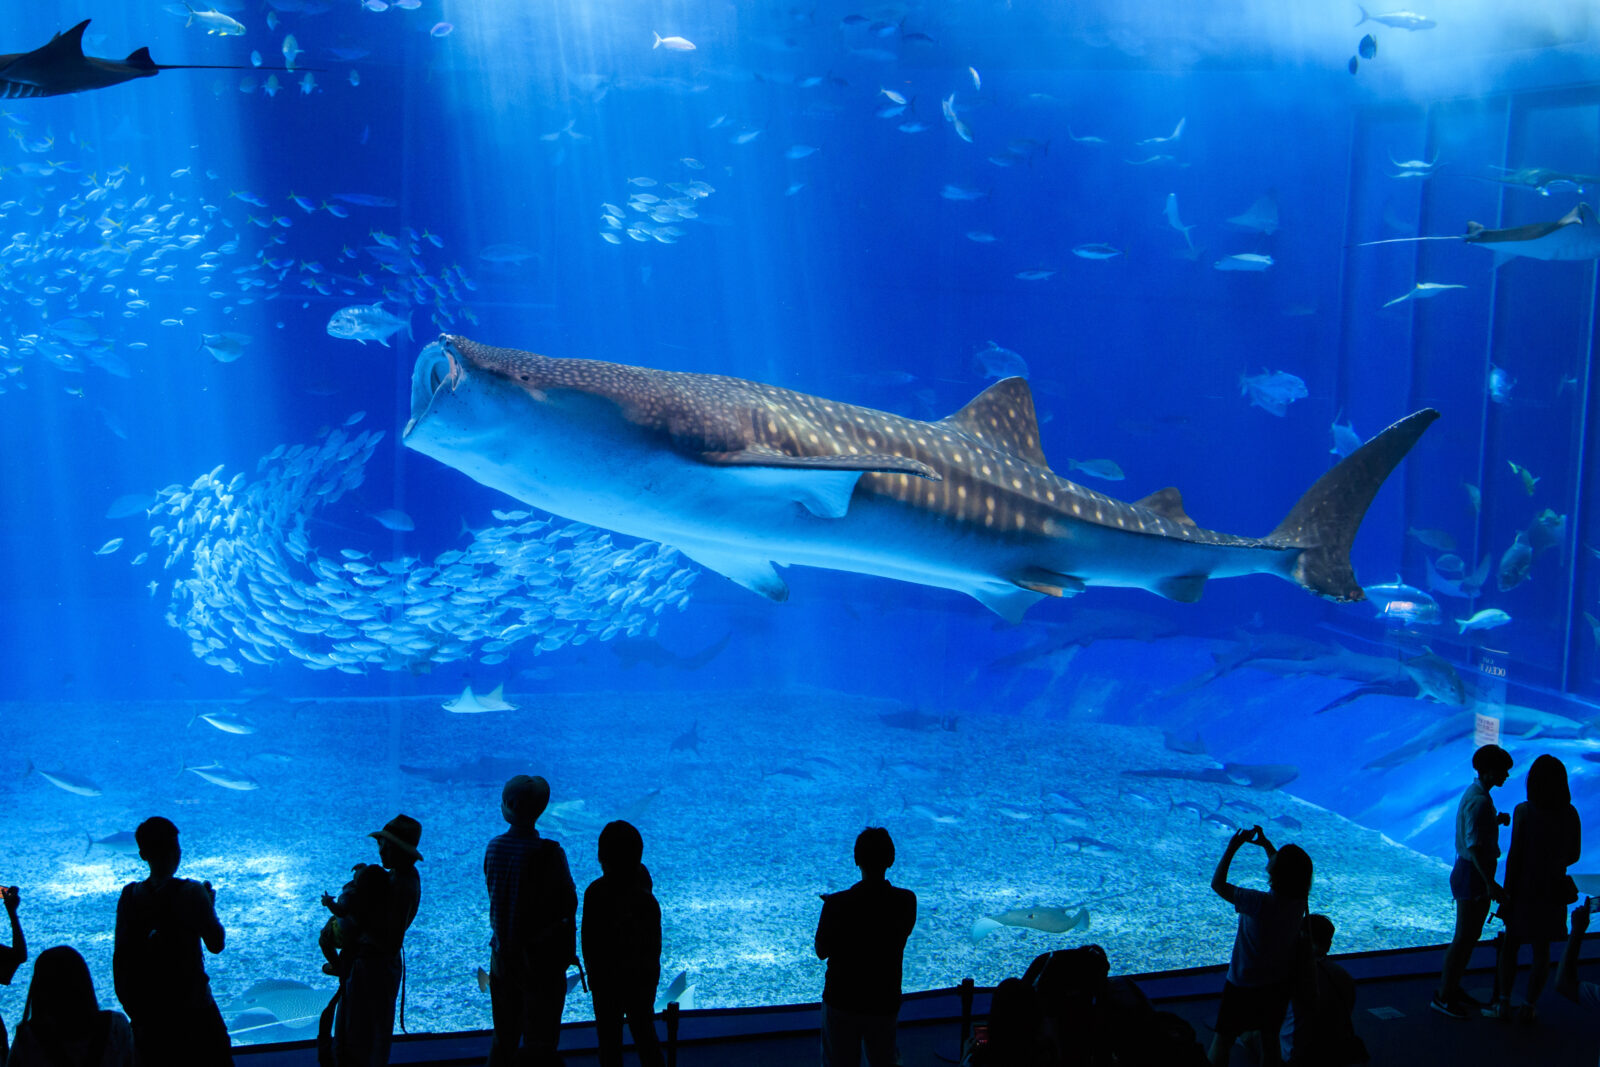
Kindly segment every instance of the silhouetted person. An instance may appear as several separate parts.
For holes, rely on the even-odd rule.
[[[566,991],[566,970],[576,959],[576,890],[563,847],[557,842],[540,837],[535,825],[550,800],[550,786],[542,776],[516,775],[505,784],[500,810],[510,829],[490,840],[483,859],[492,927],[490,985],[494,1032],[488,1063],[493,1067],[530,1064],[536,1067],[562,1063],[557,1048]]]
[[[136,1061],[134,1035],[126,1017],[120,1011],[100,1010],[87,963],[74,948],[58,945],[39,954],[7,1067],[133,1067]]]
[[[27,958],[26,940],[18,917],[18,909],[20,905],[20,892],[16,886],[0,887],[0,899],[3,903],[8,917],[11,931],[11,942],[10,946],[0,945],[0,985],[10,985],[16,971]],[[6,1029],[3,1019],[0,1019],[0,1065],[5,1063],[8,1046]]]
[[[1600,1013],[1600,985],[1589,982],[1579,982],[1577,978],[1577,967],[1582,948],[1582,940],[1588,928],[1591,914],[1600,903],[1600,898],[1590,897],[1571,913],[1571,928],[1567,943],[1557,970],[1556,989],[1559,994],[1593,1013]]]
[[[659,982],[662,942],[660,906],[653,895],[651,876],[642,861],[643,841],[637,829],[625,821],[613,821],[605,826],[598,838],[598,858],[603,874],[589,885],[584,893],[581,938],[583,959],[594,1007],[600,1067],[622,1067],[622,1026],[625,1017],[642,1067],[659,1067],[664,1063],[654,1024],[654,999]]]
[[[1497,745],[1489,744],[1476,749],[1471,762],[1478,776],[1465,790],[1458,805],[1455,830],[1456,859],[1449,880],[1455,904],[1455,929],[1445,956],[1439,986],[1430,1005],[1432,1009],[1455,1019],[1478,1013],[1485,1005],[1465,993],[1460,984],[1472,951],[1480,938],[1492,902],[1503,902],[1505,892],[1494,878],[1500,850],[1498,844],[1498,826],[1508,823],[1510,819],[1497,813],[1489,792],[1505,783],[1513,763],[1511,755]]]
[[[1581,826],[1578,812],[1572,804],[1566,768],[1557,757],[1546,754],[1535,759],[1526,778],[1527,800],[1515,806],[1506,869],[1505,889],[1508,900],[1502,907],[1506,924],[1499,962],[1499,998],[1484,1013],[1493,1018],[1511,1018],[1511,993],[1516,980],[1517,958],[1522,943],[1531,944],[1533,966],[1529,977],[1527,1002],[1518,1014],[1530,1022],[1549,973],[1550,942],[1566,937],[1566,907],[1577,899],[1576,889],[1566,869],[1581,857]]]
[[[1052,1067],[1060,1062],[1058,1050],[1043,1034],[1043,1012],[1038,992],[1032,984],[1014,976],[1001,981],[993,992],[986,1024],[977,1029],[961,1063],[963,1067]]]
[[[420,906],[421,884],[416,865],[423,859],[417,847],[422,833],[419,821],[401,813],[367,836],[376,839],[380,863],[387,874],[387,886],[368,890],[384,899],[359,904],[355,912],[365,920],[355,932],[354,954],[342,979],[333,1021],[333,1047],[338,1067],[381,1067],[388,1063],[394,1028],[396,1003],[404,974],[403,939]]]
[[[1283,1059],[1290,1064],[1332,1067],[1369,1062],[1370,1057],[1363,1041],[1355,1032],[1353,1018],[1356,996],[1356,982],[1347,970],[1328,958],[1335,929],[1331,920],[1323,914],[1312,914],[1305,920],[1314,962],[1314,979],[1304,990],[1295,990],[1281,1036]]]
[[[869,1067],[891,1067],[897,1063],[896,1026],[900,1006],[904,947],[916,923],[917,904],[914,892],[891,885],[884,875],[895,859],[895,846],[886,828],[868,827],[857,836],[853,856],[862,878],[847,890],[822,895],[823,905],[815,937],[816,956],[828,961],[823,998],[821,1033],[823,1067],[857,1067],[864,1047]]]
[[[135,833],[140,855],[150,867],[149,878],[125,886],[117,905],[113,962],[114,985],[117,996],[131,1021],[140,1059],[145,1065],[179,1064],[195,1067],[232,1064],[229,1036],[209,988],[200,945],[215,955],[224,949],[225,932],[214,910],[215,893],[210,884],[174,877],[181,860],[178,830],[171,821],[156,815],[139,824]]]
[[[1242,1033],[1258,1031],[1263,1035],[1262,1058],[1267,1065],[1280,1063],[1278,1040],[1291,995],[1296,946],[1312,882],[1313,866],[1310,857],[1295,844],[1276,849],[1259,826],[1234,832],[1210,882],[1213,891],[1233,906],[1240,917],[1208,1058],[1213,1065],[1226,1065],[1233,1045]],[[1267,854],[1268,892],[1230,885],[1227,880],[1232,858],[1245,843],[1259,844]]]
[[[381,864],[359,863],[353,866],[351,879],[345,883],[337,899],[324,892],[320,902],[331,914],[319,934],[319,947],[327,961],[322,968],[324,974],[341,977],[348,975],[364,933],[380,930],[387,917],[390,901],[390,876]]]

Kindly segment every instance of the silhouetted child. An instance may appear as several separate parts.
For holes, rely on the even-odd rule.
[[[9,920],[12,942],[10,946],[0,945],[0,985],[9,985],[16,971],[27,958],[26,941],[17,915],[20,902],[20,894],[17,886],[0,887],[0,899],[3,903]],[[0,1064],[5,1064],[8,1046],[6,1030],[3,1019],[0,1019]]]
[[[134,1039],[128,1020],[120,1011],[100,1011],[89,970],[82,956],[70,946],[56,946],[41,953],[36,963],[8,1067],[66,1067],[77,1063],[91,1067],[133,1067],[136,1061]]]
[[[1600,898],[1589,897],[1571,913],[1571,927],[1567,943],[1557,970],[1556,989],[1559,994],[1593,1014],[1600,1013],[1600,985],[1590,982],[1578,982],[1577,969],[1582,952],[1582,942],[1589,925],[1591,915],[1600,905]]]
[[[961,1062],[962,1067],[1050,1067],[1062,1061],[1057,1049],[1043,1034],[1043,1012],[1038,992],[1032,984],[1015,977],[1007,977],[993,991],[987,1022],[977,1027]]]
[[[1280,1063],[1277,1039],[1290,1001],[1296,949],[1313,876],[1312,859],[1295,844],[1276,850],[1259,826],[1235,831],[1213,875],[1211,888],[1232,905],[1240,917],[1208,1058],[1213,1065],[1226,1065],[1234,1043],[1242,1033],[1258,1031],[1263,1035],[1262,1058],[1269,1066]],[[1267,853],[1268,892],[1234,886],[1226,881],[1234,854],[1246,843],[1259,844]]]
[[[518,774],[507,781],[502,791],[501,814],[509,829],[491,840],[485,850],[484,867],[492,934],[489,986],[494,1033],[488,1060],[489,1067],[559,1063],[560,1024],[567,992],[566,973],[577,957],[577,896],[566,855],[559,842],[541,837],[535,825],[550,800],[550,785],[543,777]]]
[[[895,1032],[900,1004],[904,947],[916,923],[917,907],[915,893],[889,884],[885,873],[895,860],[894,844],[886,828],[868,826],[855,840],[854,859],[861,871],[861,880],[847,890],[822,895],[823,905],[814,941],[817,957],[828,961],[823,998],[821,1037],[823,1067],[857,1067],[864,1046],[870,1067],[891,1067],[898,1062]]]
[[[613,821],[604,827],[598,839],[598,857],[603,873],[584,892],[581,946],[594,1006],[600,1067],[619,1067],[622,1063],[622,1025],[626,1018],[642,1067],[659,1067],[664,1062],[654,1024],[654,1000],[660,977],[661,914],[648,870],[642,863],[643,841],[637,829],[625,821]]]
[[[1281,1047],[1285,1061],[1291,1064],[1330,1067],[1368,1062],[1370,1057],[1363,1041],[1355,1032],[1353,1018],[1356,996],[1355,980],[1346,969],[1328,958],[1335,929],[1331,920],[1323,914],[1312,914],[1306,920],[1306,931],[1313,957],[1313,974],[1303,989],[1296,989],[1281,1035]]]
[[[210,884],[175,877],[182,855],[176,825],[156,815],[139,824],[135,833],[140,855],[150,866],[149,878],[125,886],[117,905],[113,967],[116,995],[131,1019],[140,1061],[146,1064],[182,1064],[186,1067],[213,1067],[232,1064],[229,1036],[209,988],[200,945],[215,955],[225,947],[225,932],[214,911],[215,893]]]
[[[348,974],[363,934],[370,937],[382,928],[388,913],[389,876],[380,864],[354,864],[351,879],[345,883],[337,900],[326,892],[320,900],[331,914],[319,934],[319,945],[327,961],[322,968],[325,974],[343,977]]]
[[[1480,938],[1492,902],[1503,902],[1506,893],[1494,878],[1499,855],[1498,828],[1510,819],[1497,813],[1489,791],[1505,784],[1514,763],[1510,754],[1497,745],[1489,744],[1476,749],[1471,761],[1477,777],[1465,790],[1459,802],[1455,827],[1456,858],[1449,881],[1455,905],[1455,925],[1451,943],[1445,953],[1439,986],[1430,1006],[1433,1010],[1455,1019],[1477,1014],[1485,1005],[1465,993],[1460,984],[1472,951]]]

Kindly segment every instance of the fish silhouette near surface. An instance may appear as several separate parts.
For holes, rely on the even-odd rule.
[[[1361,519],[1381,484],[1439,413],[1424,408],[1384,430],[1321,477],[1274,530],[1260,539],[1206,530],[1187,517],[1178,490],[1167,487],[1131,504],[1090,490],[1055,474],[1042,452],[1030,388],[1021,378],[1002,379],[952,416],[931,423],[733,377],[663,371],[606,362],[553,358],[443,334],[415,362],[405,444],[525,502],[590,524],[673,546],[704,566],[777,602],[789,593],[773,564],[813,566],[903,580],[966,593],[1012,622],[1043,597],[1066,597],[1095,585],[1143,588],[1175,601],[1194,602],[1209,578],[1271,573],[1325,598],[1348,603],[1365,597],[1347,556]]]
[[[164,70],[187,69],[254,69],[246,66],[226,65],[158,64],[153,61],[147,47],[141,47],[122,60],[85,56],[82,47],[82,38],[90,20],[84,20],[67,31],[57,34],[46,44],[26,53],[0,54],[0,100],[54,96],[106,88],[141,78],[151,77]]]

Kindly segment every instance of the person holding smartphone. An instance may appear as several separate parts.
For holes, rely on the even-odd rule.
[[[1210,887],[1239,913],[1238,926],[1208,1058],[1213,1065],[1227,1065],[1234,1042],[1244,1033],[1258,1030],[1262,1035],[1262,1061],[1272,1066],[1281,1063],[1278,1038],[1291,997],[1296,947],[1313,878],[1313,865],[1308,853],[1293,844],[1276,849],[1259,825],[1235,831],[1214,873]],[[1257,844],[1267,853],[1268,892],[1236,886],[1227,881],[1233,856],[1246,844]]]
[[[11,931],[11,946],[0,945],[0,984],[9,985],[16,971],[27,958],[27,949],[24,935],[18,916],[20,897],[19,889],[14,886],[0,887],[0,897],[8,917]],[[4,1063],[8,1053],[8,1039],[4,1021],[0,1018],[0,1063]]]

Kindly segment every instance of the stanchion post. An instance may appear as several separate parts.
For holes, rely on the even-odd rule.
[[[962,1015],[961,1020],[960,1040],[958,1047],[958,1056],[964,1055],[971,1036],[973,1023],[973,1007],[975,991],[975,981],[970,977],[965,977],[959,986]]]
[[[677,1040],[680,1018],[679,1004],[675,1001],[668,1004],[664,1014],[666,1025],[666,1059],[667,1067],[676,1067]]]

